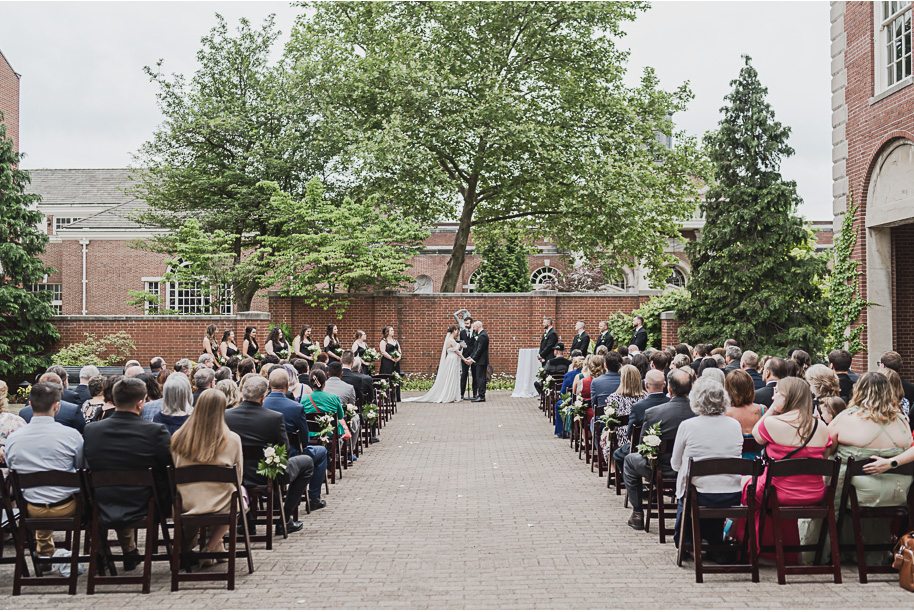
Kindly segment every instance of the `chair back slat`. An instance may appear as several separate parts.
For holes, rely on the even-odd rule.
[[[175,485],[199,482],[204,482],[236,484],[237,480],[237,473],[235,467],[207,465],[193,465],[173,469],[171,473]]]
[[[865,466],[871,461],[865,460],[855,460],[851,457],[847,460],[846,476],[848,479],[855,476],[868,475],[864,471]],[[889,474],[909,476],[914,477],[914,462],[905,464],[886,471],[882,474]]]
[[[15,472],[16,478],[21,489],[27,489],[35,487],[48,487],[50,486],[80,488],[82,484],[80,475],[76,472],[52,471],[44,471],[31,473]]]
[[[744,437],[743,441],[742,450],[743,453],[752,453],[757,454],[761,453],[763,447],[752,437]]]
[[[804,475],[815,476],[832,477],[836,475],[837,468],[834,460],[811,458],[800,458],[796,459],[787,459],[774,461],[768,465],[768,478]]]
[[[290,452],[294,450],[301,454],[302,448],[301,438],[299,430],[295,430],[293,431],[288,431],[287,433],[289,441],[290,448]]]
[[[690,459],[689,474],[691,478],[712,475],[729,475],[756,476],[759,464],[757,460],[729,458],[715,458],[698,460]]]

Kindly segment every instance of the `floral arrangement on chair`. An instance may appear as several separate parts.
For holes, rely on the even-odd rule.
[[[544,367],[540,367],[537,372],[536,377],[536,378],[542,382],[545,378],[545,376],[546,376]]]
[[[640,444],[638,445],[637,450],[644,458],[652,461],[656,459],[658,455],[659,448],[661,441],[661,431],[660,426],[661,422],[658,422],[643,431]]]
[[[285,445],[269,445],[264,448],[263,455],[258,464],[256,473],[270,479],[275,479],[284,474],[287,466],[288,458],[288,453]]]
[[[618,426],[620,422],[617,417],[617,411],[615,401],[611,404],[607,404],[604,409],[604,415],[596,419],[596,421],[603,424],[605,428],[611,430]]]
[[[400,374],[396,371],[391,374],[391,381],[395,386],[399,386],[402,382],[402,378]]]
[[[376,422],[378,417],[379,411],[379,407],[374,404],[368,404],[363,406],[362,415],[363,420],[368,423],[369,426],[373,426]]]
[[[328,443],[331,439],[335,432],[333,415],[329,414],[321,414],[317,417],[317,421],[320,425],[322,429],[317,433],[317,437],[324,443]]]
[[[383,380],[376,381],[376,386],[380,391],[384,392],[388,390],[390,386],[389,382],[385,379],[381,379]]]
[[[354,404],[348,402],[344,408],[348,420],[358,413],[358,407]]]

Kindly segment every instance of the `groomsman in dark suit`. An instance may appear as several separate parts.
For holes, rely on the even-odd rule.
[[[475,349],[476,339],[476,334],[472,328],[473,319],[467,315],[463,320],[464,328],[460,331],[458,339],[466,345],[462,350],[462,355],[465,359],[470,357]],[[462,361],[461,366],[461,380],[460,385],[461,393],[461,399],[463,399],[466,392],[468,380],[472,373],[472,368],[466,361]],[[474,375],[471,388],[472,395],[476,397],[476,381]]]
[[[644,351],[647,346],[647,332],[644,326],[643,318],[639,315],[636,315],[633,320],[633,326],[635,329],[630,342],[629,345],[634,345],[638,347],[639,351]]]
[[[473,329],[476,334],[476,342],[474,350],[468,361],[472,364],[474,380],[476,384],[476,396],[470,399],[473,402],[486,402],[485,398],[487,379],[487,371],[489,363],[489,337],[484,329],[481,321],[476,321],[473,325]]]
[[[575,326],[575,336],[573,340],[571,349],[572,353],[576,350],[580,350],[583,356],[587,356],[590,348],[590,338],[585,329],[585,323],[582,321],[578,321]]]
[[[608,328],[607,321],[600,321],[598,327],[600,333],[595,342],[594,352],[600,346],[606,346],[608,350],[612,351],[614,344],[614,339]]]
[[[540,362],[545,362],[553,357],[555,348],[558,342],[558,335],[553,326],[553,319],[547,317],[543,319],[544,334],[542,335],[538,358]]]

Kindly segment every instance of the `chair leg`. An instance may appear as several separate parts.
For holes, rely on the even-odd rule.
[[[775,544],[778,584],[786,584],[786,562],[782,539],[780,515],[778,501],[774,498],[771,509],[772,515],[772,527]]]

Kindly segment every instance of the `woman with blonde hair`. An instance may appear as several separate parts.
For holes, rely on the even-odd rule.
[[[207,326],[203,341],[204,353],[209,354],[213,361],[216,362],[219,349],[220,343],[216,341],[215,334],[218,328],[216,324],[211,324]]]
[[[634,365],[625,365],[619,370],[620,382],[616,391],[607,397],[605,410],[608,414],[612,410],[615,418],[631,415],[631,407],[645,396],[640,373]],[[608,442],[609,429],[604,429],[601,439],[602,452],[608,463],[612,460],[608,455],[610,446]],[[619,427],[616,430],[617,445],[621,447],[627,440],[627,428]]]
[[[229,379],[225,379],[217,382],[215,388],[221,391],[226,396],[227,408],[232,408],[241,403],[242,399],[235,382]]]
[[[0,447],[5,447],[7,437],[15,431],[26,424],[25,420],[18,416],[7,411],[8,405],[8,384],[0,379]]]
[[[901,377],[896,371],[886,368],[881,371],[881,372],[887,379],[896,397],[897,404],[902,412],[910,419],[910,405],[908,401],[905,397],[904,390]]]
[[[171,451],[175,467],[179,468],[192,465],[207,465],[235,467],[239,484],[242,480],[243,460],[241,438],[229,429],[225,421],[226,397],[222,391],[217,389],[208,389],[201,394],[193,413],[184,425],[172,436]],[[177,489],[181,496],[183,512],[189,514],[225,513],[229,511],[232,494],[238,489],[232,484],[199,482],[178,485]],[[203,552],[226,552],[221,541],[229,529],[228,525],[213,528]],[[194,527],[184,531],[184,543],[191,544],[198,530]],[[206,559],[203,565],[214,565],[215,561]],[[239,513],[243,514],[245,508],[239,508]]]

